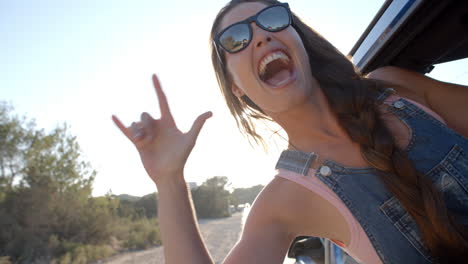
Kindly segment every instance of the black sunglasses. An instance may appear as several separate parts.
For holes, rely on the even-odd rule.
[[[254,21],[258,27],[270,32],[278,32],[288,27],[292,21],[292,16],[287,3],[282,3],[269,6],[261,10],[257,14],[237,23],[230,25],[218,34],[215,39],[215,43],[220,46],[229,53],[236,53],[241,51],[248,46],[252,39],[252,28],[250,24]]]

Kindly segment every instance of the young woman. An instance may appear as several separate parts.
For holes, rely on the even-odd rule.
[[[278,123],[287,133],[290,146],[281,156],[277,164],[278,173],[257,198],[247,219],[241,238],[223,263],[281,263],[292,240],[299,235],[329,238],[362,263],[463,263],[468,253],[467,231],[468,219],[468,129],[467,109],[468,88],[440,82],[409,71],[388,67],[377,70],[367,78],[360,76],[347,58],[292,13],[287,5],[272,0],[252,1],[230,1],[218,14],[212,29],[212,59],[219,83],[228,105],[240,128],[257,141],[262,141],[255,129],[254,120],[264,118]],[[136,147],[148,174],[158,187],[160,227],[167,263],[213,263],[198,230],[183,174],[184,165],[203,125],[212,113],[200,115],[189,132],[183,133],[177,128],[157,78],[152,76],[161,109],[161,118],[156,120],[144,112],[140,121],[126,127],[114,116],[115,123]]]

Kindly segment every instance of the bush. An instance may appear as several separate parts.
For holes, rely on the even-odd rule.
[[[114,254],[115,252],[110,246],[106,245],[84,245],[78,244],[71,243],[67,244],[68,249],[65,254],[60,257],[59,259],[54,261],[60,264],[72,264],[70,263],[84,264],[107,258]]]
[[[72,258],[70,253],[67,253],[61,257],[59,261],[59,264],[72,264]]]
[[[120,219],[115,229],[116,233],[118,239],[122,241],[125,248],[134,249],[145,249],[149,247],[157,245],[161,245],[161,240],[159,230],[158,223],[156,219],[150,219],[142,218],[131,221],[130,219]]]
[[[161,244],[157,220],[147,220],[145,216],[157,216],[155,194],[145,196],[134,204],[120,203],[119,199],[108,195],[104,197],[92,197],[92,187],[96,173],[84,159],[76,138],[69,133],[69,127],[65,124],[56,128],[49,132],[39,129],[25,118],[18,117],[12,113],[12,107],[0,101],[0,185],[0,248],[0,264],[47,263],[59,264],[78,263],[87,263],[106,258],[120,250],[122,244],[135,250]]]

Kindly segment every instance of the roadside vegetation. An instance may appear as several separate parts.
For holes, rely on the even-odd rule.
[[[19,263],[51,263],[55,264],[84,263],[92,263],[123,251],[144,249],[161,244],[157,213],[157,192],[140,197],[108,194],[101,197],[92,197],[92,185],[97,173],[83,157],[76,138],[70,134],[68,127],[64,124],[49,132],[37,128],[34,122],[24,117],[17,116],[10,105],[0,101],[0,264]],[[229,185],[227,176],[217,176],[207,180],[197,188],[192,189],[192,195],[198,218],[230,217],[229,205],[236,205],[242,203],[251,203],[263,186],[259,185],[249,188],[235,189],[231,194],[227,189]]]
[[[105,258],[121,250],[128,249],[139,249],[161,244],[157,220],[154,217],[154,211],[130,207],[111,195],[100,197],[91,197],[92,186],[96,173],[87,162],[82,160],[82,154],[75,137],[70,134],[66,125],[62,125],[49,132],[36,128],[34,122],[14,114],[12,107],[5,103],[0,103],[0,263],[86,263]],[[145,197],[139,203],[146,203],[149,198]]]

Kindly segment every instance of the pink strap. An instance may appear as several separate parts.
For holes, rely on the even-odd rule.
[[[403,98],[408,101],[412,103],[420,108],[430,115],[438,120],[444,124],[446,124],[446,123],[440,115],[439,115],[431,109],[413,100],[399,96],[395,95],[391,95],[384,100],[384,103],[389,104],[391,104],[401,98]]]

